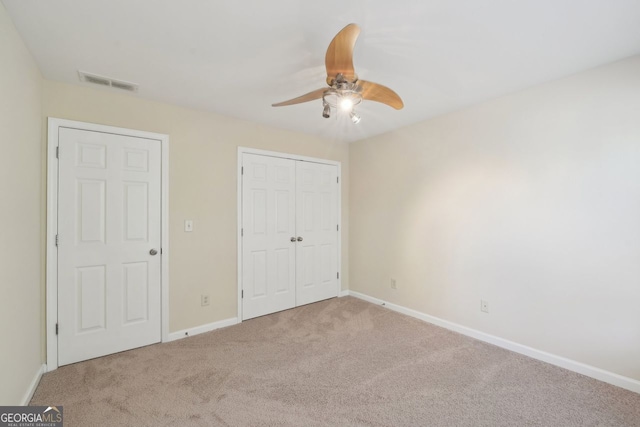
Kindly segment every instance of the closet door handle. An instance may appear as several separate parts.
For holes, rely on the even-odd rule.
[[[295,242],[296,241],[296,237],[291,237],[290,240],[291,242]]]
[[[298,238],[297,236],[297,241],[299,242],[303,241],[303,239],[300,235]]]

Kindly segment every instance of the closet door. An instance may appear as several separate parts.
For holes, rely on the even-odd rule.
[[[244,320],[291,308],[296,305],[295,270],[296,243],[295,236],[295,192],[296,162],[292,160],[244,153],[243,158],[242,193],[242,288],[243,292],[242,309]]]
[[[337,173],[337,166],[303,161],[297,161],[296,166],[296,229],[297,233],[296,256],[296,306],[302,305],[338,296],[338,269],[337,265],[338,257],[338,216],[337,198],[338,192]]]

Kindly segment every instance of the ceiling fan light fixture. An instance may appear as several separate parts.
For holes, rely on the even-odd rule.
[[[354,124],[358,124],[360,122],[361,118],[356,112],[352,110],[349,115],[349,116]]]
[[[359,105],[363,99],[360,88],[357,83],[349,83],[338,80],[336,84],[325,91],[322,96],[323,104],[323,117],[328,118],[333,107],[338,113],[342,111],[349,116],[354,123],[359,122],[360,116],[356,114],[353,116],[355,106]]]
[[[346,96],[347,97],[342,97],[340,101],[340,108],[344,111],[352,111],[354,104],[353,100],[350,97]]]
[[[322,116],[325,118],[329,118],[331,113],[330,106],[329,104],[325,102],[324,105]]]

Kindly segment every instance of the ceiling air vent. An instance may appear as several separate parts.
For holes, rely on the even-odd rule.
[[[94,74],[92,74],[79,70],[78,71],[80,81],[94,84],[104,86],[111,87],[132,92],[138,92],[138,84],[133,83]]]

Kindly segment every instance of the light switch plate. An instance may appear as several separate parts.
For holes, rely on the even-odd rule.
[[[184,229],[185,232],[192,232],[193,230],[193,220],[185,220]]]

